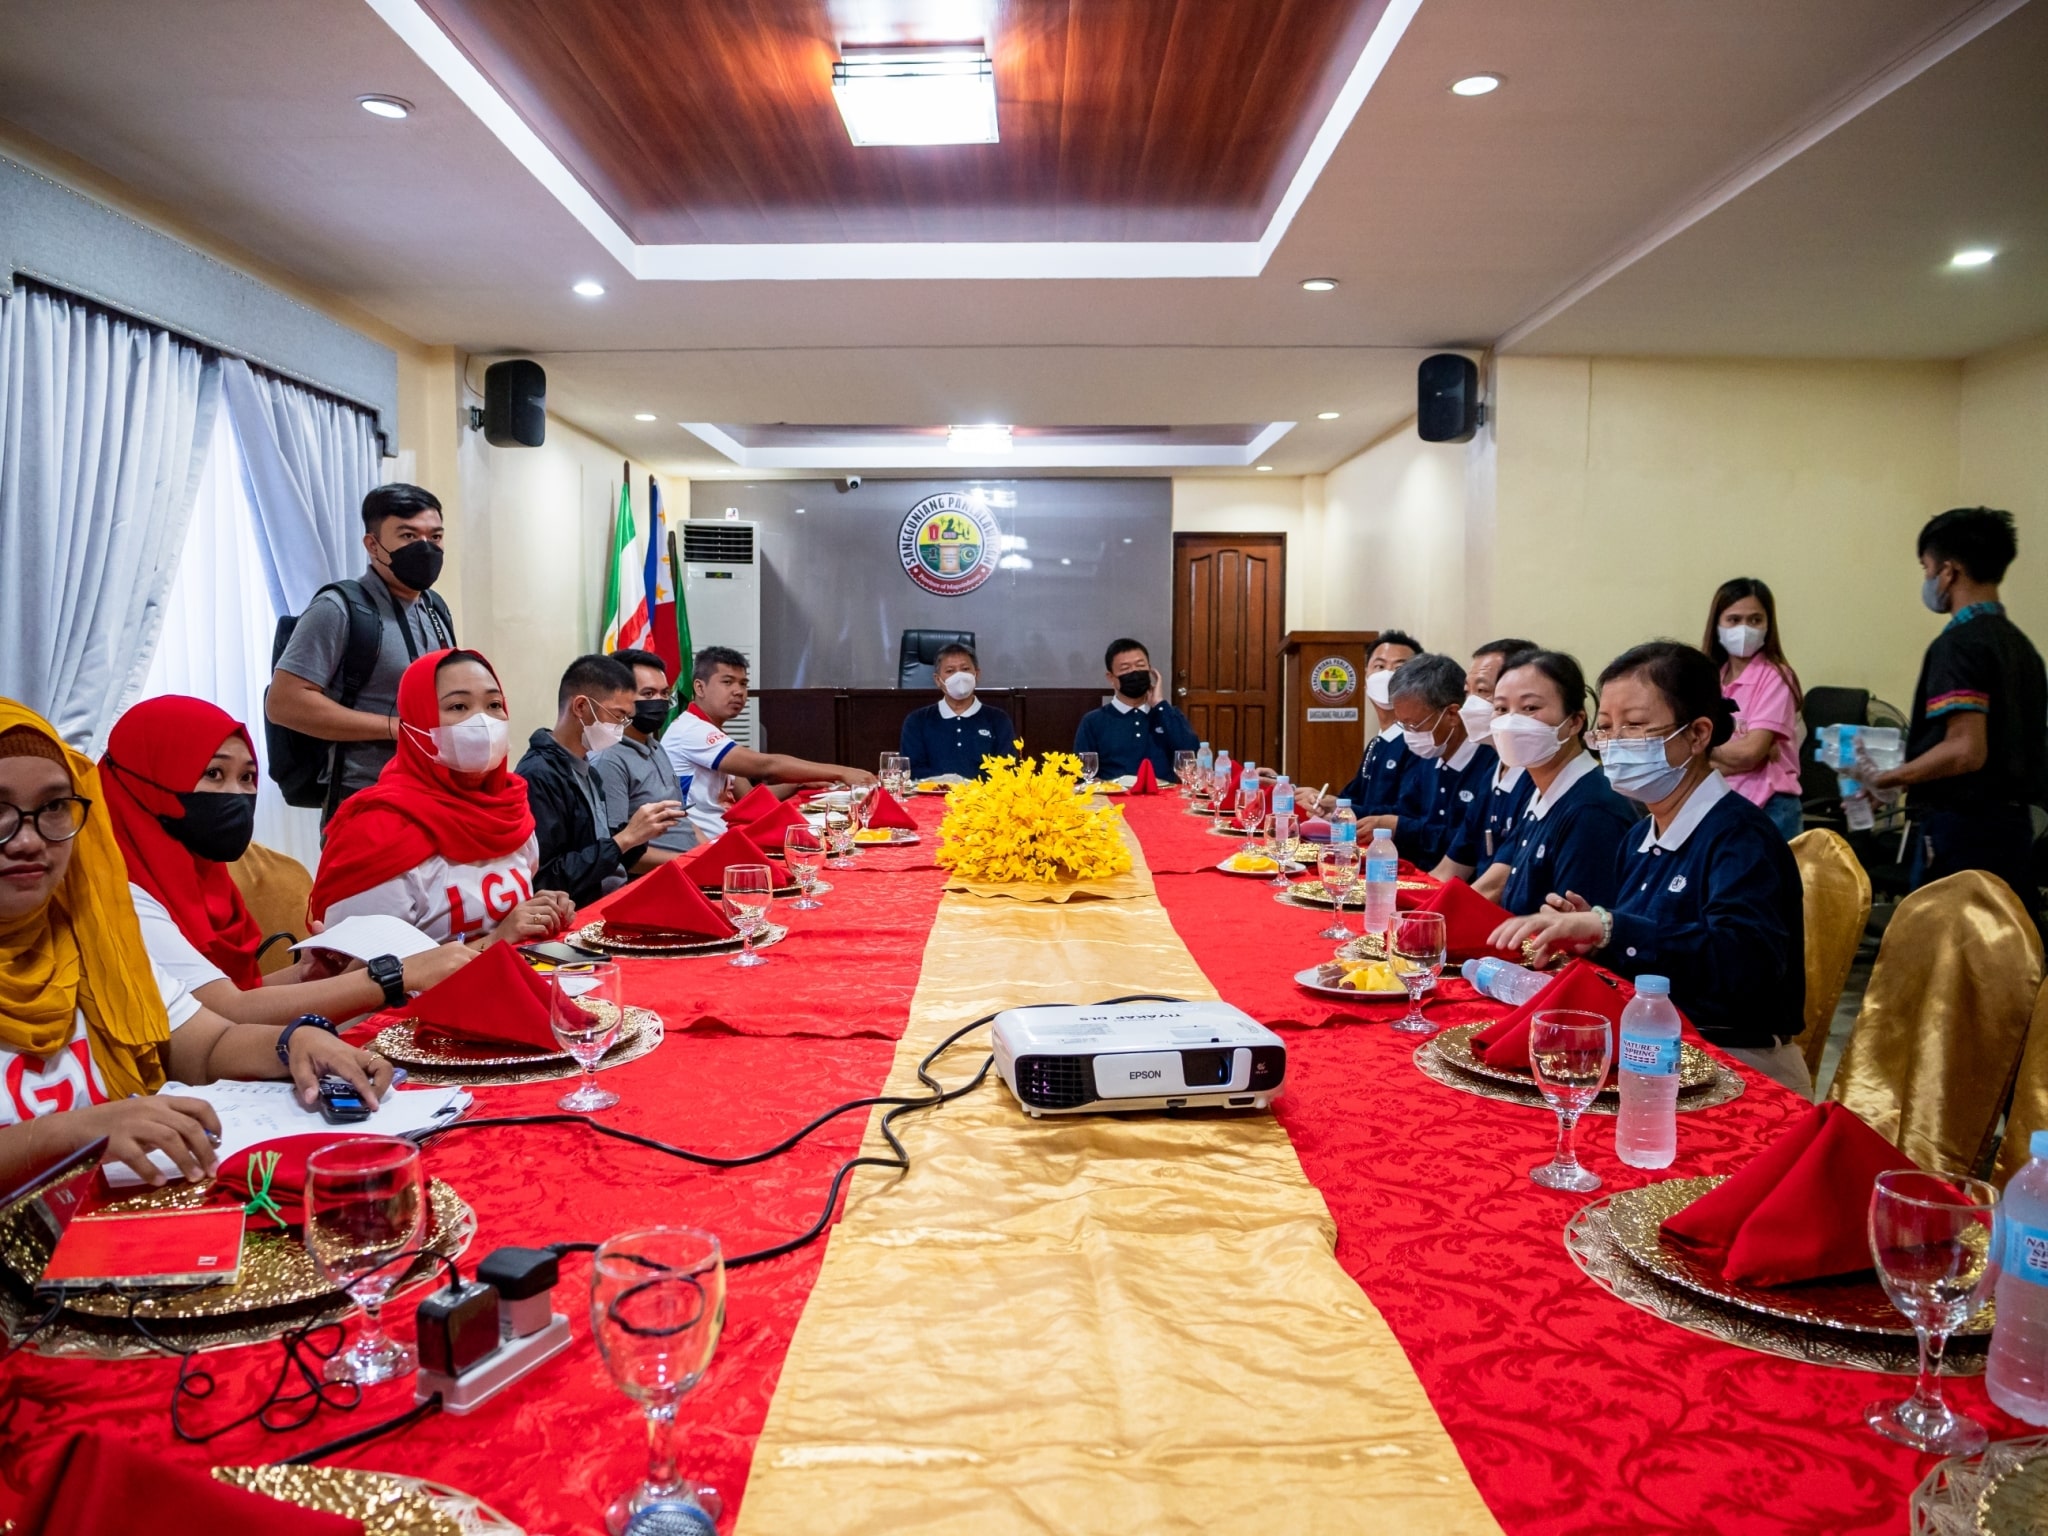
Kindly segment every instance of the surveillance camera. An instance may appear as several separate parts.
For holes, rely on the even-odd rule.
[[[842,494],[860,488],[863,482],[860,475],[851,475],[837,481],[837,488]]]

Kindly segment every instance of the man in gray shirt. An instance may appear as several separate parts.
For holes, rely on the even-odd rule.
[[[350,637],[350,604],[340,591],[323,589],[300,616],[274,671],[265,713],[271,722],[336,745],[322,823],[344,799],[372,783],[395,753],[397,688],[404,669],[421,655],[457,643],[446,604],[428,592],[442,571],[444,518],[437,498],[417,485],[389,484],[372,489],[361,506],[369,569],[353,582],[382,625],[375,660],[354,699],[345,699],[344,672]]]
[[[681,802],[683,796],[677,772],[657,740],[673,707],[671,685],[662,658],[645,650],[623,649],[613,653],[613,659],[631,668],[636,684],[634,716],[619,744],[594,755],[589,761],[603,793],[611,826],[623,826],[639,806],[660,802]],[[647,844],[633,872],[641,875],[697,845],[699,837],[686,817]]]

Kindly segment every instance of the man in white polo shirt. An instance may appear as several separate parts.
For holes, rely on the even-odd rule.
[[[700,836],[707,841],[725,832],[724,813],[736,778],[771,784],[789,791],[808,783],[833,782],[871,784],[876,776],[860,769],[756,751],[739,745],[722,728],[745,708],[748,692],[748,662],[741,652],[713,645],[697,652],[692,671],[692,704],[672,723],[660,744],[675,769],[690,820]]]

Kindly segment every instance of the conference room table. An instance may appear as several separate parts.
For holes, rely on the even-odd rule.
[[[1325,914],[1277,902],[1265,883],[1216,871],[1229,846],[1173,792],[1121,802],[1140,857],[1123,901],[1024,902],[948,892],[935,855],[938,797],[914,799],[917,845],[863,850],[812,912],[777,911],[788,932],[751,971],[711,958],[626,962],[627,999],[663,1015],[664,1044],[603,1076],[624,1098],[605,1123],[724,1155],[769,1145],[836,1103],[907,1086],[946,997],[1036,1000],[1083,975],[1103,986],[1081,1000],[1202,985],[1283,1034],[1289,1076],[1272,1113],[1027,1119],[993,1075],[973,1094],[898,1121],[913,1172],[862,1171],[828,1237],[785,1257],[733,1270],[718,1356],[680,1411],[685,1465],[725,1496],[723,1529],[768,1532],[1220,1530],[1598,1532],[1902,1532],[1911,1491],[1935,1463],[1866,1429],[1865,1404],[1906,1395],[1911,1379],[1793,1361],[1687,1332],[1622,1302],[1581,1273],[1561,1235],[1585,1200],[1529,1181],[1555,1145],[1551,1113],[1454,1091],[1416,1069],[1416,1039],[1386,1028],[1406,1004],[1340,1000],[1297,987],[1293,974],[1330,956]],[[706,1170],[569,1125],[458,1128],[431,1141],[425,1159],[477,1212],[469,1263],[498,1246],[593,1241],[656,1222],[709,1228],[733,1255],[785,1240],[815,1220],[835,1169],[875,1139],[864,1108],[837,1117],[786,1155],[740,1170]],[[645,1469],[636,1407],[612,1385],[590,1335],[587,1256],[567,1256],[554,1302],[574,1329],[570,1349],[468,1416],[439,1413],[333,1461],[433,1479],[479,1497],[531,1534],[601,1531],[603,1507]],[[1,1497],[16,1500],[69,1429],[92,1424],[181,1463],[226,1466],[272,1461],[400,1412],[412,1385],[392,1382],[284,1434],[247,1426],[192,1444],[172,1434],[173,1361],[52,1359],[24,1351],[0,1366]],[[1741,1067],[1741,1096],[1680,1118],[1678,1161],[1666,1175],[1619,1163],[1608,1116],[1581,1122],[1578,1152],[1609,1193],[1668,1176],[1731,1172],[1807,1109],[1794,1095]],[[215,1392],[179,1410],[194,1435],[237,1418],[269,1388],[281,1353],[274,1342],[206,1355]],[[480,1089],[476,1117],[548,1113],[564,1083]],[[1439,1025],[1500,1014],[1450,973],[1427,1009]],[[2030,1432],[1989,1406],[1979,1378],[1957,1378],[1951,1400],[2005,1438]],[[936,1060],[934,1076],[958,1087],[986,1054],[983,1032]],[[1094,943],[1117,906],[1153,946]],[[1229,1209],[1204,1203],[1242,1175],[1264,1192]],[[977,1188],[999,1210],[983,1222],[951,1208]],[[389,1309],[395,1333],[411,1332],[407,1299]]]

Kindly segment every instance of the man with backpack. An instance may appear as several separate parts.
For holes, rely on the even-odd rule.
[[[388,484],[373,489],[362,502],[363,542],[370,563],[364,575],[324,586],[296,619],[281,618],[274,648],[274,673],[266,700],[270,770],[289,804],[322,808],[323,825],[343,800],[375,781],[395,752],[397,688],[404,669],[421,655],[457,644],[446,602],[430,590],[442,571],[444,527],[439,501],[418,485]]]

